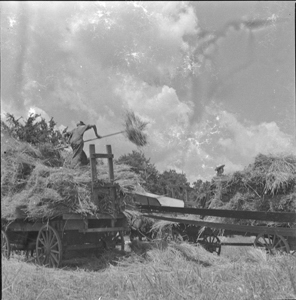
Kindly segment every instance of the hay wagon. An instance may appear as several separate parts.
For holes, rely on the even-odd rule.
[[[192,243],[198,243],[202,245],[210,252],[220,254],[222,245],[227,246],[249,246],[253,245],[258,248],[263,248],[269,253],[282,252],[291,253],[296,253],[296,213],[290,212],[268,212],[246,211],[241,211],[210,209],[186,208],[158,206],[144,205],[139,205],[140,210],[145,213],[143,216],[150,218],[172,222],[174,223],[169,234],[171,239],[176,240],[186,240]],[[225,236],[230,236],[237,235],[250,237],[255,236],[254,243],[222,243],[219,238],[219,233]],[[236,220],[236,224],[230,223],[221,223],[203,220],[203,216],[210,216]],[[239,225],[237,220],[256,220],[258,225]],[[194,216],[202,216],[195,219]]]
[[[14,250],[26,251],[27,253],[35,251],[37,264],[53,267],[60,267],[62,260],[67,259],[68,254],[77,251],[92,249],[113,248],[118,244],[124,251],[124,233],[129,230],[126,218],[122,211],[123,209],[120,203],[119,189],[118,185],[114,184],[113,156],[110,144],[106,146],[107,154],[101,154],[95,153],[95,146],[90,144],[91,191],[92,201],[98,207],[97,214],[84,216],[79,214],[68,213],[60,216],[48,219],[38,219],[33,221],[29,220],[20,208],[16,210],[14,219],[1,219],[1,237],[2,255],[9,257],[11,251]],[[97,179],[97,168],[96,166],[98,158],[104,158],[108,159],[109,174],[109,182],[104,184],[99,183]],[[108,206],[108,210],[101,204],[106,197],[110,200]]]

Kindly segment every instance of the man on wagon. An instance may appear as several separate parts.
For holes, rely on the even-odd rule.
[[[88,159],[85,152],[83,150],[84,145],[83,136],[85,132],[86,131],[92,128],[94,129],[95,134],[97,138],[101,138],[101,136],[97,134],[97,129],[95,125],[87,125],[80,121],[77,125],[77,127],[71,131],[68,132],[66,127],[63,132],[63,136],[66,140],[66,141],[71,147],[73,151],[73,154],[71,162],[71,166],[74,167],[86,165],[88,164]]]

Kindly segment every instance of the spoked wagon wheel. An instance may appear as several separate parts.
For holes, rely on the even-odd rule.
[[[10,243],[7,235],[5,231],[1,230],[1,253],[4,257],[9,258],[10,254]]]
[[[215,235],[212,235],[206,234],[200,242],[205,249],[211,253],[215,253],[218,255],[220,255],[221,251],[221,242],[219,238]]]
[[[60,237],[58,233],[54,228],[49,225],[43,225],[39,231],[36,242],[36,257],[38,265],[43,265],[55,268],[59,267],[62,260],[62,243]]]
[[[290,253],[290,248],[285,238],[280,235],[274,234],[276,235],[270,234],[268,234],[260,233],[256,238],[254,242],[254,246],[257,248],[264,248],[268,254],[285,253],[283,252]]]

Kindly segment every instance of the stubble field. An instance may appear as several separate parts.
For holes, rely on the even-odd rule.
[[[117,250],[100,253],[90,253],[85,257],[80,257],[64,263],[60,269],[51,269],[38,266],[31,262],[25,262],[23,257],[14,255],[8,260],[2,257],[2,299],[13,300],[40,299],[57,300],[70,299],[104,300],[111,299],[201,299],[205,300],[258,299],[296,299],[296,255],[275,255],[271,256],[260,250],[249,247],[222,246],[221,256],[217,256],[208,252],[200,246],[193,246],[185,243],[179,244],[171,243],[162,249],[155,247],[148,247],[135,241],[129,248],[128,244],[125,253]],[[238,237],[235,241],[243,241],[243,238]]]

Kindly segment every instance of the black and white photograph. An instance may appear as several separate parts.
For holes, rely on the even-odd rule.
[[[66,299],[89,300],[160,300],[164,299],[229,300],[273,300],[296,299],[296,178],[295,19],[296,1],[2,1],[0,5],[1,19],[1,242],[2,300],[62,300]]]

